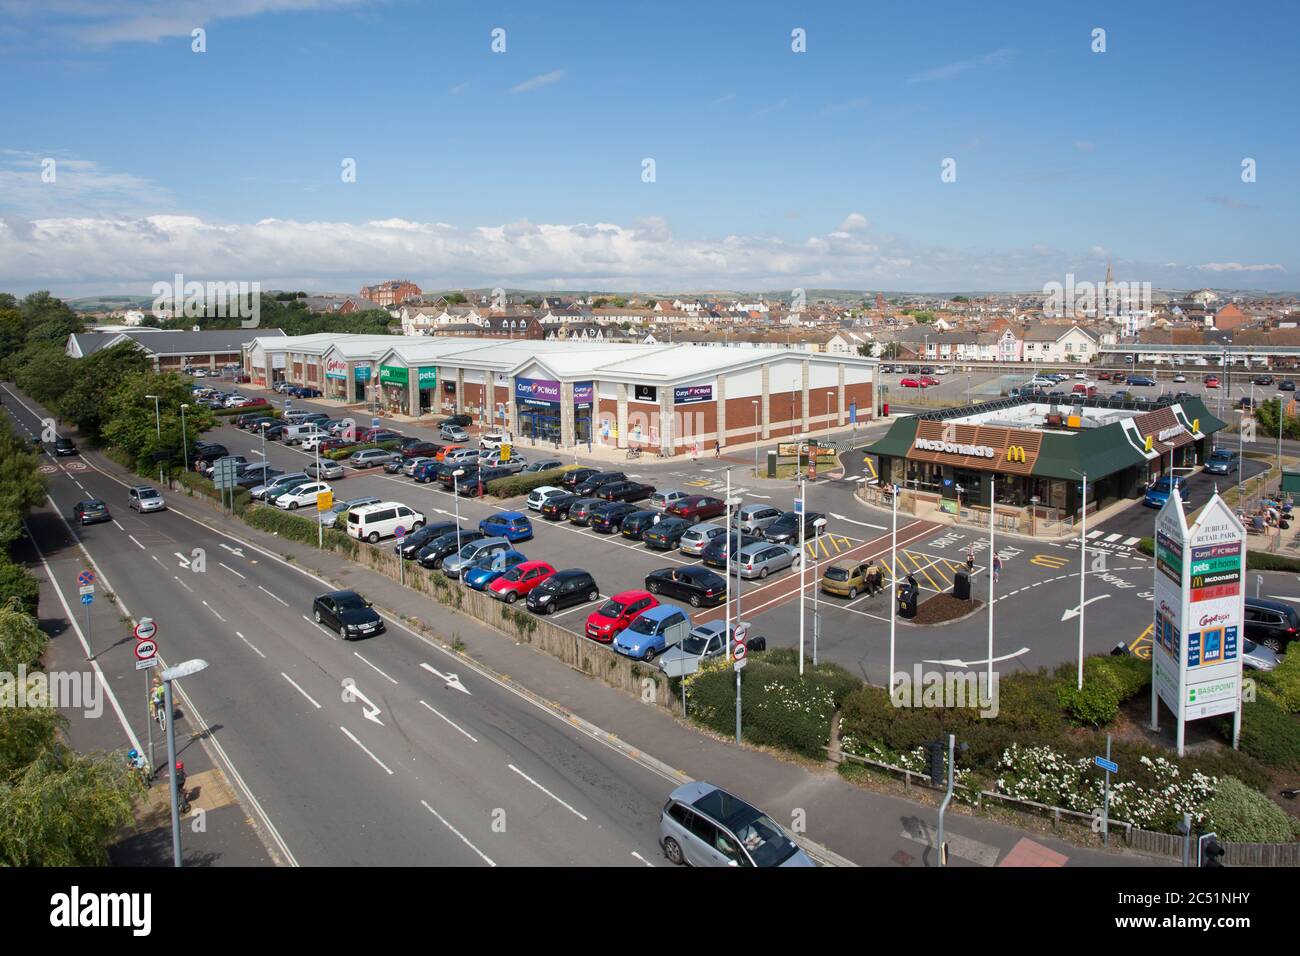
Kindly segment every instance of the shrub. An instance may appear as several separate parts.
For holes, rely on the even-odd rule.
[[[1278,571],[1290,573],[1300,573],[1300,560],[1253,549],[1247,552],[1247,566],[1248,570]]]
[[[399,441],[394,440],[377,443],[358,443],[331,450],[324,452],[324,456],[336,461],[344,460],[357,451],[373,449],[381,449],[391,451],[395,450],[401,445]]]
[[[23,567],[13,562],[0,552],[0,606],[4,605],[12,598],[17,599],[25,612],[33,615],[37,613],[39,598],[39,581]]]
[[[1233,777],[1218,779],[1214,795],[1205,806],[1209,828],[1213,829],[1222,840],[1234,842],[1269,843],[1288,842],[1300,836],[1300,822],[1291,817],[1265,796]]]
[[[266,404],[257,404],[232,408],[223,408],[211,410],[214,417],[225,418],[236,417],[240,415],[256,413],[270,417],[281,418],[281,412],[268,403]]]
[[[557,484],[563,474],[577,467],[576,465],[568,465],[561,468],[534,473],[514,475],[489,482],[486,491],[499,498],[508,498],[526,495],[538,487]]]
[[[1059,703],[1073,721],[1080,724],[1098,727],[1108,724],[1116,717],[1121,703],[1135,695],[1149,685],[1151,664],[1136,657],[1093,656],[1085,659],[1083,688],[1077,688],[1077,669],[1070,665],[1062,665],[1055,674],[1061,683],[1056,693]]]
[[[285,538],[316,546],[318,539],[318,523],[312,519],[292,514],[272,506],[259,506],[249,509],[244,515],[244,520],[251,526]],[[343,533],[327,527],[322,533],[325,546],[350,558],[355,558],[358,553],[359,543]]]
[[[1270,690],[1281,707],[1293,714],[1300,713],[1300,653],[1293,653],[1283,657],[1281,662],[1272,672],[1260,672],[1255,675],[1258,682]]]
[[[1243,705],[1241,738],[1240,745],[1243,750],[1266,765],[1281,769],[1300,769],[1300,722],[1290,715],[1269,690],[1261,688],[1254,701]]]
[[[1150,537],[1143,537],[1138,541],[1137,550],[1148,556],[1154,556],[1154,549],[1155,545],[1154,538]]]

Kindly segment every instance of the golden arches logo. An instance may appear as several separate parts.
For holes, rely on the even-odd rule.
[[[1005,453],[1005,461],[1010,462],[1018,462],[1023,463],[1027,460],[1025,447],[1021,446],[1008,446]]]

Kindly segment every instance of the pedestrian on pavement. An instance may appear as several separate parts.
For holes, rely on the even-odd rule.
[[[698,453],[699,449],[698,442],[694,442],[691,447],[691,458],[693,462],[698,462]]]
[[[973,544],[968,549],[966,560],[966,566],[969,573],[974,573],[975,558]]]
[[[720,440],[715,438],[715,459],[720,457]]]
[[[995,554],[992,560],[992,574],[993,582],[997,584],[1002,566],[1002,563],[999,555]]]

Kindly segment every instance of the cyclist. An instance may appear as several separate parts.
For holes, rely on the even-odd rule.
[[[150,696],[155,718],[161,723],[165,704],[165,691],[164,686],[160,678],[155,677]]]

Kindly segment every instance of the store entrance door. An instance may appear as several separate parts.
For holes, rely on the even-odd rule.
[[[544,442],[557,445],[561,439],[561,423],[558,411],[530,409],[519,410],[520,426],[523,435],[534,442]]]

